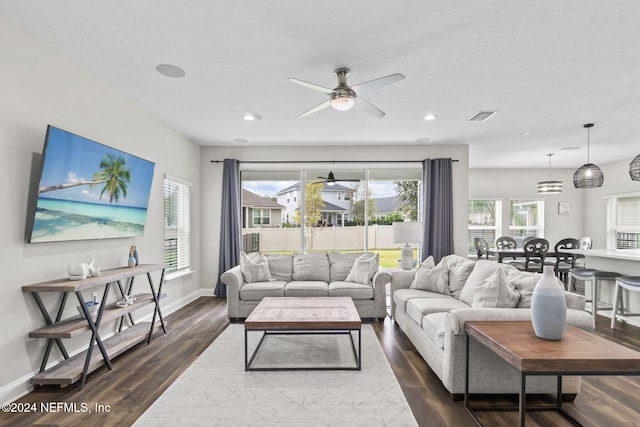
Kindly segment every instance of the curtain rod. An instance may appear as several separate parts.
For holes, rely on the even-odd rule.
[[[253,161],[246,160],[237,162],[242,163],[270,164],[283,164],[305,163],[422,163],[422,160],[313,160],[305,161],[307,160],[287,161]],[[211,160],[210,163],[223,163],[223,160]],[[458,162],[458,159],[452,159],[452,162]]]

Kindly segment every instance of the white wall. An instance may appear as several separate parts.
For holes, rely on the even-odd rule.
[[[65,277],[67,264],[88,261],[95,257],[98,266],[105,269],[126,265],[127,249],[132,243],[138,246],[142,262],[158,263],[163,261],[164,233],[163,206],[163,175],[167,173],[193,182],[192,251],[195,274],[167,283],[164,289],[169,296],[162,302],[166,314],[199,294],[200,246],[200,178],[199,147],[182,137],[133,103],[58,54],[35,41],[20,30],[0,19],[0,140],[1,201],[0,221],[3,225],[0,255],[2,269],[0,295],[0,401],[6,402],[28,391],[26,382],[39,368],[46,340],[28,338],[28,332],[45,324],[31,295],[21,292],[21,285]],[[39,169],[38,162],[43,146],[46,127],[49,123],[154,162],[156,166],[144,236],[136,239],[115,239],[74,242],[25,244],[25,228],[29,198],[35,196],[29,192],[31,175]],[[65,340],[71,353],[88,343],[88,334],[79,339]],[[60,295],[44,295],[45,303],[53,309],[58,303]],[[75,313],[75,299],[72,294],[66,312]],[[151,311],[150,306],[135,315],[138,319]],[[136,288],[147,283],[141,277]],[[59,358],[58,350],[53,350],[52,358]]]
[[[585,194],[585,219],[584,217],[585,230],[589,230],[594,240],[594,248],[598,248],[602,249],[606,248],[606,201],[605,196],[617,194],[632,193],[636,193],[640,192],[640,181],[631,181],[628,171],[629,169],[629,164],[636,155],[640,153],[640,144],[637,152],[632,154],[627,160],[620,161],[607,164],[598,164],[604,175],[604,183],[601,188],[584,190]]]
[[[552,178],[563,181],[563,193],[555,195],[537,195],[537,182],[548,178],[549,169],[470,169],[469,174],[469,199],[491,198],[502,199],[502,235],[509,235],[509,199],[541,199],[545,201],[545,212],[544,216],[545,228],[544,236],[552,245],[562,238],[571,237],[578,238],[585,235],[586,231],[584,224],[584,204],[585,190],[574,189],[572,178],[574,170],[564,169],[553,169]],[[571,202],[571,213],[567,215],[558,215],[558,202]]]
[[[202,211],[206,217],[202,224],[202,235],[206,236],[202,241],[203,270],[202,274],[204,286],[215,287],[218,272],[221,198],[220,190],[222,185],[222,163],[211,163],[212,160],[222,160],[230,157],[244,162],[257,161],[287,161],[350,160],[383,160],[387,161],[402,160],[419,160],[427,158],[451,157],[460,161],[453,163],[454,217],[454,251],[463,256],[467,256],[467,222],[468,200],[468,146],[423,146],[419,147],[397,146],[382,147],[378,146],[344,147],[333,146],[329,149],[321,146],[299,147],[245,147],[203,147],[201,153],[202,199]]]

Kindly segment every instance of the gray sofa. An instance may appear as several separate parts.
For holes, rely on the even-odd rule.
[[[240,265],[222,273],[221,280],[227,287],[227,298],[228,316],[232,319],[245,319],[264,297],[281,297],[286,296],[307,297],[330,296],[351,297],[361,318],[372,318],[383,319],[386,315],[386,286],[391,280],[390,273],[376,265],[366,284],[346,281],[356,259],[365,253],[314,252],[306,254],[298,253],[292,255],[286,254],[264,254],[268,264],[271,280],[258,282],[246,282]]]
[[[464,326],[465,321],[502,320],[531,320],[530,300],[533,289],[540,275],[533,273],[522,272],[509,265],[485,260],[474,261],[455,255],[448,255],[433,269],[421,266],[418,271],[393,271],[391,286],[391,314],[393,318],[449,392],[456,397],[464,393],[466,340]],[[485,347],[472,340],[469,387],[470,393],[487,394],[497,394],[518,393],[520,376],[518,371]],[[567,323],[591,332],[595,327],[593,318],[584,309],[584,296],[566,292]],[[527,378],[527,393],[555,393],[556,386],[555,377],[541,376]],[[575,397],[580,388],[580,377],[574,375],[563,380],[562,394]],[[487,290],[489,285],[502,282],[499,299],[510,300],[510,303],[495,304],[500,306],[511,305],[510,308],[489,308],[496,301]],[[431,275],[425,280],[425,272]]]

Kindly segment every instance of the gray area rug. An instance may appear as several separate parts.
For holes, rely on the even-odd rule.
[[[244,330],[242,324],[231,324],[136,422],[134,426],[172,426],[179,425],[236,426],[417,426],[409,406],[385,357],[371,325],[362,325],[362,371],[244,371]],[[353,354],[348,336],[305,336],[290,337],[273,336],[264,344],[255,360],[256,366],[279,365],[283,363],[296,365],[353,366]],[[258,334],[252,333],[250,349],[257,344]]]

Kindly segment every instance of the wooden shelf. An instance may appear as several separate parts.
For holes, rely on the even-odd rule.
[[[31,378],[30,383],[36,385],[54,384],[63,385],[68,385],[80,380],[82,376],[87,350],[85,350],[62,362],[54,367],[42,372]],[[122,353],[129,348],[148,339],[148,336],[151,326],[150,322],[142,322],[119,333],[103,342],[110,360]],[[105,364],[99,349],[95,344],[87,373],[93,372],[95,370]],[[159,321],[155,323],[154,332],[162,327]]]
[[[91,330],[84,317],[77,315],[54,324],[42,327],[29,333],[29,338],[70,338]],[[101,325],[111,320],[116,319],[142,307],[154,303],[152,293],[135,294],[136,299],[133,303],[124,307],[119,307],[116,303],[112,303],[105,306],[101,321]],[[161,294],[160,299],[166,297],[166,294]]]
[[[22,292],[75,292],[106,284],[111,283],[134,276],[161,270],[165,268],[165,264],[142,264],[135,267],[122,267],[103,271],[101,275],[80,280],[75,281],[68,278],[64,278],[22,286]]]

